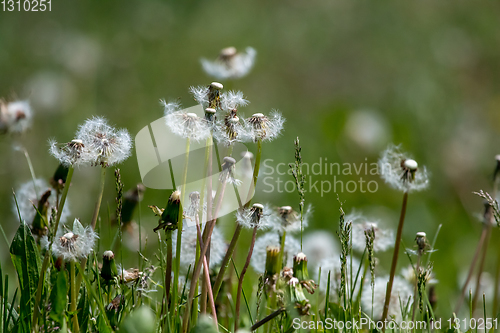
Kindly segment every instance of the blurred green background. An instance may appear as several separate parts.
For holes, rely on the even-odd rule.
[[[439,224],[444,224],[433,257],[438,286],[438,315],[448,316],[458,294],[457,275],[467,269],[481,230],[482,201],[471,192],[481,189],[490,190],[495,156],[499,151],[500,109],[500,4],[496,2],[436,1],[289,1],[285,3],[213,1],[52,1],[52,12],[24,13],[0,12],[0,96],[29,98],[35,111],[32,129],[20,137],[0,137],[0,222],[10,238],[19,224],[12,210],[12,189],[31,178],[24,155],[12,149],[20,141],[30,153],[37,176],[50,178],[58,163],[47,152],[47,139],[54,137],[62,143],[72,139],[78,124],[93,115],[103,115],[119,127],[126,127],[133,136],[142,128],[164,114],[158,102],[160,98],[181,98],[185,106],[195,105],[187,90],[190,85],[205,85],[212,81],[202,70],[199,61],[200,57],[215,58],[221,48],[233,45],[241,50],[250,45],[258,51],[255,67],[247,77],[230,83],[234,89],[242,90],[252,103],[242,111],[248,114],[279,109],[287,120],[283,136],[264,147],[264,158],[274,158],[273,164],[293,162],[293,139],[301,137],[304,162],[374,163],[389,142],[399,143],[431,172],[431,186],[427,191],[411,194],[404,234],[405,243],[410,246],[417,231],[425,231],[432,238]],[[347,212],[354,208],[380,219],[387,226],[396,227],[402,195],[384,184],[377,176],[366,176],[367,180],[378,181],[376,193],[338,192]],[[91,217],[99,174],[96,168],[77,169],[69,197],[73,214],[87,224]],[[315,213],[310,228],[336,231],[339,216],[336,193],[306,193],[306,201],[314,206]],[[154,253],[157,244],[152,229],[156,222],[146,205],[164,205],[168,191],[147,190],[142,205],[142,222],[150,234],[145,254]],[[260,193],[256,194],[256,200],[282,205],[298,206],[297,193]],[[135,155],[120,166],[126,189],[141,181]],[[114,182],[109,171],[101,216],[104,224],[108,212],[114,212]],[[499,244],[495,240],[499,234],[496,229],[487,260],[487,270],[493,274]],[[389,269],[391,253],[380,254],[380,274]],[[10,264],[7,244],[0,242],[3,265]],[[311,175],[313,181],[332,181],[333,175]],[[358,175],[336,175],[341,181],[360,180]],[[406,266],[408,260],[401,255],[401,267]],[[128,265],[137,264],[134,255]],[[291,180],[290,176],[280,176],[283,181]]]

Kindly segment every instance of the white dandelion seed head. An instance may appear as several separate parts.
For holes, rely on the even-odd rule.
[[[190,265],[194,265],[196,256],[197,232],[197,228],[193,226],[183,229],[181,237],[181,254],[180,259],[182,268],[185,273]],[[223,236],[218,227],[215,227],[211,236],[210,251],[210,268],[217,267],[221,262],[225,254],[227,247]],[[172,233],[173,252],[173,256],[176,256],[177,230]]]
[[[247,139],[255,142],[260,141],[271,141],[278,137],[281,134],[285,120],[282,116],[278,111],[272,111],[270,116],[268,117],[261,113],[255,113],[249,118],[244,121],[245,133],[250,137]]]
[[[189,92],[193,95],[194,100],[198,103],[202,105],[205,110],[209,105],[209,87],[205,86],[192,86],[189,88]]]
[[[66,167],[76,167],[88,165],[91,163],[94,156],[88,148],[84,145],[83,140],[75,139],[70,142],[63,144],[58,144],[55,140],[51,139],[49,141],[49,153],[58,160],[60,164],[64,165]]]
[[[231,112],[221,119],[217,118],[214,128],[213,135],[217,142],[224,144],[226,146],[232,145],[237,142],[244,142],[248,141],[249,136],[246,129],[242,123],[240,122],[240,118]]]
[[[91,164],[106,167],[121,163],[129,157],[131,153],[132,144],[132,140],[127,130],[123,129],[118,130],[110,126],[105,118],[101,117],[93,117],[93,118],[86,120],[83,125],[80,125],[75,137],[82,141],[83,145],[89,150],[92,157]]]
[[[235,109],[239,109],[239,107],[245,106],[249,104],[249,101],[244,98],[243,92],[239,91],[227,91],[227,92],[222,93],[220,98],[221,102],[221,109],[225,111],[230,111]]]
[[[313,210],[311,205],[308,205],[304,211],[302,225],[301,224],[301,216],[300,212],[293,210],[291,206],[283,206],[277,209],[271,217],[272,229],[280,234],[284,232],[290,233],[301,232],[301,226],[304,230],[308,225],[308,221],[312,216]]]
[[[388,229],[382,228],[378,222],[371,221],[363,215],[356,212],[346,215],[345,220],[352,222],[352,246],[355,251],[363,252],[366,246],[366,241],[365,230],[373,228],[375,235],[373,243],[373,250],[376,252],[380,252],[385,251],[394,246],[395,237],[393,229]]]
[[[255,243],[254,248],[253,254],[251,260],[251,264],[255,271],[260,274],[265,272],[265,266],[267,251],[267,246],[274,246],[279,248],[281,247],[280,238],[277,233],[270,232],[258,237]],[[300,243],[297,239],[290,235],[287,235],[285,239],[285,251],[283,255],[287,258],[286,266],[293,267],[293,256],[300,252]]]
[[[268,205],[264,205],[256,203],[251,207],[236,211],[236,222],[243,227],[248,229],[252,229],[256,227],[260,230],[266,230],[272,227],[272,223],[273,209]]]
[[[164,107],[164,114],[166,115],[180,110],[181,109],[181,105],[179,102],[175,101],[171,101],[167,102],[166,100],[160,100],[160,104]]]
[[[32,111],[29,101],[25,100],[20,100],[7,103],[0,99],[0,129],[10,133],[21,133],[27,130],[31,125],[33,112]]]
[[[428,187],[429,183],[429,178],[427,170],[424,166],[419,168],[416,161],[412,159],[405,153],[401,151],[400,146],[391,145],[382,153],[382,155],[378,162],[379,170],[382,179],[392,187],[401,191],[406,192],[419,191]]]
[[[202,58],[201,62],[203,70],[211,77],[222,80],[229,79],[237,79],[246,76],[250,71],[254,64],[257,51],[251,47],[247,47],[244,53],[238,53],[234,47],[229,47],[222,50],[219,56],[216,60],[212,61]]]
[[[210,136],[210,131],[211,127],[209,123],[203,118],[198,117],[195,113],[188,113],[183,110],[180,111],[166,112],[164,117],[167,125],[173,134],[177,135],[183,138],[188,138],[194,141],[198,142],[204,140]]]
[[[237,186],[241,185],[242,181],[235,178],[235,167],[236,161],[234,158],[227,156],[228,157],[224,157],[222,165],[222,171],[219,176],[219,181],[222,183],[227,182],[228,184],[232,184]]]
[[[38,200],[46,191],[50,190],[51,194],[48,198],[49,207],[48,208],[48,216],[53,209],[57,209],[57,199],[56,190],[52,189],[44,179],[38,178],[33,183],[33,180],[29,180],[18,187],[15,193],[21,216],[27,225],[31,226],[37,213],[35,208],[38,204]],[[70,209],[70,205],[67,200],[60,218],[60,223],[65,223],[71,214]],[[13,198],[13,205],[12,207],[13,213],[17,218],[18,213],[16,204]]]
[[[400,323],[402,321],[401,308],[405,308],[409,301],[409,299],[413,293],[413,287],[403,278],[395,275],[391,296],[388,314],[389,318],[395,317],[396,322]],[[383,312],[387,283],[390,277],[387,276],[383,277],[379,277],[375,278],[373,301],[373,319],[376,320],[381,319]],[[370,285],[366,285],[362,292],[361,301],[362,308],[365,313],[371,314],[372,308],[372,289]]]
[[[321,267],[321,279],[319,279],[319,269],[314,270],[314,274],[316,283],[319,283],[319,288],[322,293],[326,293],[328,285],[328,276],[330,273],[330,296],[332,300],[336,300],[338,297],[338,291],[340,287],[341,283],[341,262],[339,256],[334,256],[323,259],[319,262],[318,267]],[[346,280],[350,287],[351,283],[350,277],[353,276],[354,279],[360,263],[358,259],[352,257],[352,275],[350,271],[351,263],[351,259],[350,255],[347,259],[347,273]],[[359,278],[355,287],[355,295],[359,289],[361,280]]]
[[[79,220],[75,218],[72,231],[65,231],[64,228],[59,228],[52,246],[53,255],[56,257],[61,257],[66,261],[77,261],[87,257],[93,250],[96,241],[98,237],[97,233],[89,226],[83,227]]]
[[[339,247],[331,233],[325,230],[315,231],[308,233],[303,236],[303,250],[307,255],[309,268],[315,270],[321,260],[332,257],[338,257],[339,253]]]

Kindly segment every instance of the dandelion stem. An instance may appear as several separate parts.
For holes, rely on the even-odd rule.
[[[50,260],[50,250],[55,237],[54,237],[57,232],[60,220],[70,186],[74,170],[71,166],[68,170],[68,172],[65,184],[60,200],[56,217],[55,225],[48,252],[46,251],[39,278],[35,300],[32,326],[35,332],[38,332],[38,327],[39,305],[41,300],[42,292],[44,281],[44,276]]]
[[[168,308],[169,304],[170,296],[170,291],[172,276],[172,264],[173,252],[172,231],[168,230],[166,235],[167,239],[166,238],[167,244],[167,261],[166,265],[165,282],[165,308]]]
[[[499,292],[500,272],[500,246],[498,246],[497,261],[496,265],[495,278],[494,294],[493,307],[493,315],[496,316],[498,310],[499,296]]]
[[[239,323],[240,306],[243,283],[244,276],[248,268],[253,253],[257,232],[259,226],[255,226],[253,232],[250,246],[246,261],[240,274],[238,281],[237,293],[235,309],[235,318],[234,331],[237,332]]]
[[[476,305],[478,296],[480,292],[480,286],[482,273],[483,273],[486,256],[491,233],[491,223],[489,223],[493,221],[485,221],[485,224],[484,229],[486,229],[486,238],[485,238],[482,250],[481,256],[479,262],[479,266],[476,279],[475,292],[475,293],[472,304],[474,312]]]
[[[221,264],[221,267],[214,283],[213,291],[214,293],[214,299],[217,299],[218,294],[223,281],[224,275],[229,265],[230,260],[233,254],[238,240],[242,230],[242,226],[237,223],[234,233],[227,251],[223,260]],[[250,186],[249,192],[247,197],[246,202],[244,207],[247,208],[250,204],[253,193],[257,183],[261,161],[262,153],[262,142],[260,139],[257,143],[257,150],[253,175],[253,186]],[[242,207],[239,208],[242,209]]]
[[[104,190],[106,168],[102,166],[101,170],[100,183],[100,188],[95,207],[92,219],[91,224],[92,229],[95,230],[95,228],[99,214],[101,204]]]
[[[467,277],[462,288],[460,297],[456,305],[454,313],[458,314],[464,300],[466,291],[471,278],[480,252],[486,239],[487,233],[486,227],[483,227],[483,229],[478,243],[469,269]]]
[[[173,290],[172,293],[173,296],[171,305],[171,313],[175,313],[176,307],[177,307],[178,283],[180,271],[180,259],[182,238],[183,220],[183,208],[179,212],[178,224],[177,235],[176,252],[174,272]],[[184,203],[186,183],[187,179],[188,165],[189,159],[190,139],[189,136],[186,140],[185,160],[184,171],[182,180],[181,199],[181,203]]]
[[[70,261],[70,277],[71,289],[71,293],[70,298],[71,296],[70,305],[70,311],[72,314],[73,332],[78,333],[79,331],[78,317],[76,312],[77,308],[77,293],[75,279],[75,263],[72,259],[72,261]]]
[[[415,269],[415,278],[413,300],[412,318],[412,322],[414,322],[416,313],[417,301],[416,303],[418,288],[418,276],[420,268],[421,259],[422,255],[422,251],[418,250],[417,256],[417,261]]]
[[[195,286],[200,274],[203,261],[199,260],[196,264],[195,269],[192,276],[190,288],[183,317],[182,332],[185,333],[188,331],[189,325],[189,320],[192,300],[196,291]],[[208,247],[210,238],[215,226],[216,218],[215,218],[218,214],[221,207],[224,194],[226,186],[226,181],[222,181],[220,189],[219,187],[220,194],[217,201],[214,213],[214,219],[210,220],[207,224],[206,228],[207,234],[207,241],[204,242],[201,249],[200,258],[205,257]],[[212,298],[215,299],[215,297]]]
[[[392,260],[390,273],[389,280],[387,286],[385,301],[384,306],[383,313],[381,321],[384,323],[387,317],[390,303],[392,290],[397,263],[399,254],[399,250],[401,242],[403,228],[406,212],[407,203],[408,199],[408,192],[404,192],[403,199],[401,211],[396,237],[394,251]],[[385,332],[385,324],[382,331]]]

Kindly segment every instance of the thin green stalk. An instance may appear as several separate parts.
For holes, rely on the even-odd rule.
[[[246,261],[242,270],[239,277],[238,282],[236,302],[235,311],[235,318],[234,329],[235,333],[238,330],[239,322],[240,307],[244,276],[248,268],[253,252],[258,228],[259,227],[255,226],[253,232],[250,246]]]
[[[457,315],[459,311],[465,298],[465,294],[466,290],[471,278],[478,258],[484,243],[487,235],[487,231],[485,226],[484,226],[478,243],[469,269],[467,277],[462,288],[460,297],[456,305],[454,313]]]
[[[167,239],[166,238],[167,244],[167,258],[165,278],[165,308],[169,308],[168,307],[170,296],[170,291],[172,276],[172,266],[173,252],[173,248],[172,231],[168,230],[166,235]]]
[[[485,261],[487,253],[488,246],[491,234],[491,225],[490,221],[485,221],[486,235],[487,233],[483,246],[481,256],[479,263],[479,266],[476,279],[475,292],[472,304],[473,308],[473,312],[475,310],[477,302],[477,299],[480,292],[480,287],[481,279],[484,268]]]
[[[281,270],[286,264],[287,263],[283,263],[285,256],[284,254],[285,250],[286,231],[287,230],[283,230],[283,234],[281,236],[281,249],[279,257],[280,269]]]
[[[418,253],[417,261],[415,271],[415,277],[414,292],[413,301],[412,318],[412,322],[414,322],[416,313],[417,301],[416,303],[417,298],[418,280],[418,276],[420,268],[421,257],[422,255],[422,251],[419,250]]]
[[[94,231],[98,219],[105,185],[105,181],[106,169],[105,167],[101,167],[100,182],[100,187],[93,214],[91,222],[91,226]],[[87,265],[87,257],[81,260],[80,266],[84,269],[79,271],[76,281],[76,287],[79,291],[83,279],[84,271]]]
[[[59,204],[53,233],[49,247],[49,250],[45,253],[41,271],[38,282],[37,290],[35,298],[32,326],[34,332],[38,332],[38,328],[39,306],[41,299],[45,273],[48,267],[50,256],[50,249],[52,248],[52,244],[54,240],[54,237],[57,232],[60,220],[70,186],[74,170],[71,166],[68,170],[68,172],[65,185],[63,189]]]
[[[182,240],[183,218],[183,208],[179,212],[178,226],[177,233],[176,253],[174,271],[174,277],[172,295],[171,309],[171,313],[174,314],[177,308],[178,287],[178,283],[180,271],[180,257]],[[185,158],[185,162],[181,188],[181,203],[184,204],[185,202],[185,193],[188,169],[189,156],[190,142],[189,136],[186,140]]]
[[[214,283],[213,291],[214,293],[214,299],[217,299],[218,294],[223,281],[224,275],[229,265],[230,260],[234,252],[237,242],[242,230],[242,225],[237,224],[231,241],[224,258],[221,264],[221,267]],[[257,143],[257,150],[253,175],[252,177],[253,181],[253,188],[251,185],[250,187],[246,202],[244,207],[247,208],[250,204],[253,193],[257,183],[260,168],[262,153],[262,141],[259,140]]]
[[[32,179],[35,192],[35,196],[38,201],[39,198],[39,190],[36,184],[36,177],[34,169],[28,152],[24,147],[20,146],[19,148],[22,150],[25,156],[30,172]]]
[[[76,312],[77,308],[77,293],[75,281],[75,263],[74,261],[70,261],[70,277],[71,289],[71,293],[70,298],[71,296],[70,305],[70,311],[72,314],[73,332],[77,333],[79,332],[79,328],[78,317]]]
[[[392,262],[391,267],[389,280],[387,286],[384,306],[383,313],[381,321],[384,323],[387,317],[390,303],[392,290],[397,263],[399,254],[399,250],[401,242],[403,227],[405,218],[408,196],[408,192],[405,192],[403,196],[403,200],[399,222],[397,232]],[[382,330],[385,333],[385,324]]]

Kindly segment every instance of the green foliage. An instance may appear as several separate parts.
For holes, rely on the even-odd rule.
[[[31,328],[31,315],[33,310],[34,298],[38,284],[38,278],[40,273],[41,261],[37,245],[32,235],[30,228],[26,224],[21,224],[12,242],[10,249],[11,258],[17,273],[21,292],[20,299],[20,313],[21,321],[20,326],[29,331]]]

